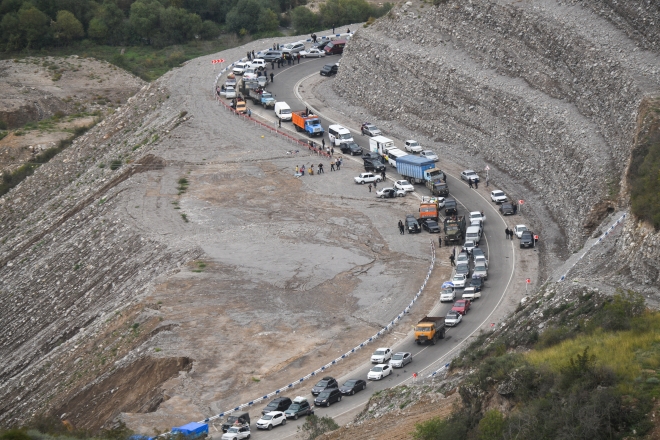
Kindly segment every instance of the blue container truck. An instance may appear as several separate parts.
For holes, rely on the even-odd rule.
[[[208,428],[208,424],[204,423],[191,422],[185,425],[178,427],[172,427],[172,433],[177,434],[181,434],[187,437],[194,438],[203,436],[208,435],[209,430]]]
[[[397,158],[396,163],[397,172],[411,183],[422,183],[428,181],[433,181],[439,179],[444,180],[445,176],[443,172],[435,167],[435,161],[419,156],[408,155]]]

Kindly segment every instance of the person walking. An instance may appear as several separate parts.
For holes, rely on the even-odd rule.
[[[274,75],[271,71],[270,75],[270,79],[272,84],[274,81]]]
[[[323,164],[321,163],[319,163],[318,168],[318,172],[319,174],[324,173]]]
[[[438,247],[441,248],[442,246],[442,238],[440,235],[438,238]]]
[[[368,187],[370,194],[372,191],[372,185],[370,184],[369,183]]]
[[[513,240],[514,235],[514,231],[512,228],[510,231],[510,239]]]
[[[339,171],[342,163],[342,159],[340,156],[337,160],[336,164],[337,166],[337,171]],[[375,189],[375,185],[374,183],[374,187]]]
[[[404,229],[403,222],[400,220],[399,219],[398,225],[399,231],[402,236],[404,233]]]
[[[278,119],[278,128],[281,128],[281,119]]]
[[[299,65],[300,63],[300,57],[301,59],[300,53],[297,53],[297,59]]]
[[[271,62],[271,70],[274,70],[275,66],[274,67],[275,62],[273,59]]]
[[[322,147],[325,151],[325,140],[323,137],[322,142]]]
[[[469,188],[473,188],[473,183],[472,179],[468,179]]]
[[[301,175],[302,176],[306,175],[305,174],[305,165],[303,164],[300,169]]]
[[[377,189],[377,180],[375,180],[373,184],[375,189]]]
[[[381,173],[382,180],[385,181],[386,177],[386,171],[384,170],[382,170]]]
[[[451,256],[449,257],[451,266],[454,267],[455,265],[455,257],[453,253],[449,255]]]
[[[335,171],[335,163],[334,159],[333,159],[330,164],[331,166],[330,171],[332,171],[330,172]]]
[[[248,107],[247,112],[248,117],[251,117],[251,113],[252,114],[250,109]]]
[[[509,239],[510,231],[508,227],[505,229],[506,239]]]
[[[478,189],[478,180],[476,180],[474,181],[475,187],[475,189]]]
[[[252,52],[252,58],[255,59],[255,53],[253,49]]]
[[[332,156],[334,155],[334,147],[331,147],[330,150],[331,157]]]

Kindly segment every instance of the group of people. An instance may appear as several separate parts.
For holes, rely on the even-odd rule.
[[[469,179],[468,182],[469,188],[471,188],[478,189],[478,181],[474,179]]]
[[[514,237],[515,232],[513,229],[509,229],[508,226],[505,230],[506,238],[507,239],[513,240],[513,235]]]
[[[305,171],[309,175],[314,175],[314,164],[306,165],[304,164],[300,166],[296,165],[295,170],[295,174],[297,177],[301,177],[305,175]],[[339,171],[343,160],[342,157],[339,157],[331,160],[330,165],[331,166],[330,171]],[[324,174],[324,167],[323,163],[319,163],[316,169],[316,174]]]

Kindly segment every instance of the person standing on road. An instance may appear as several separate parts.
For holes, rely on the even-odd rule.
[[[468,179],[468,182],[469,188],[473,188],[473,183],[472,179]]]
[[[486,181],[486,187],[489,187],[489,179],[487,176]]]
[[[374,188],[377,189],[377,182],[379,181],[375,180],[374,183]]]
[[[306,165],[304,164],[303,164],[300,169],[301,175],[302,176],[306,175],[305,174],[305,169]]]
[[[322,142],[322,148],[325,149],[325,140],[323,137]]]
[[[510,239],[513,240],[514,235],[514,231],[512,228],[510,231]]]
[[[509,239],[510,231],[508,227],[505,229],[506,239]]]
[[[331,157],[332,156],[334,155],[334,147],[331,147],[330,150]]]
[[[442,238],[440,235],[438,238],[438,247],[441,248],[442,246]]]
[[[300,57],[301,59],[300,53],[297,53],[297,59],[299,65],[300,62]]]
[[[253,49],[252,52],[252,58],[255,59],[255,53]]]
[[[340,156],[337,160],[336,164],[337,166],[337,171],[339,171],[342,163],[342,157]],[[375,185],[374,183],[374,187],[375,189]]]
[[[370,194],[372,191],[372,185],[370,184],[369,183],[368,187]]]
[[[278,128],[281,128],[281,119],[278,119]]]
[[[270,75],[270,79],[272,84],[274,81],[274,75],[271,71]]]
[[[319,172],[318,170],[319,175],[320,173],[324,173],[323,164],[321,163],[319,163],[318,168]]]
[[[330,172],[331,171],[335,171],[335,163],[334,159],[333,159],[330,164],[331,166]]]
[[[386,177],[386,171],[384,170],[382,170],[381,173],[382,180],[385,181]]]
[[[450,263],[452,267],[455,266],[455,257],[453,253],[451,253],[449,259],[450,259]]]
[[[400,220],[399,219],[398,225],[399,231],[402,236],[404,233],[404,229],[403,222]]]
[[[475,185],[475,189],[478,189],[478,180],[475,179],[474,183]]]

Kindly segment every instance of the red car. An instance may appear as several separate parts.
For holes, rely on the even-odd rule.
[[[466,315],[470,307],[471,303],[471,301],[467,299],[463,299],[455,302],[452,308],[452,310],[457,312],[461,314],[462,315]]]

